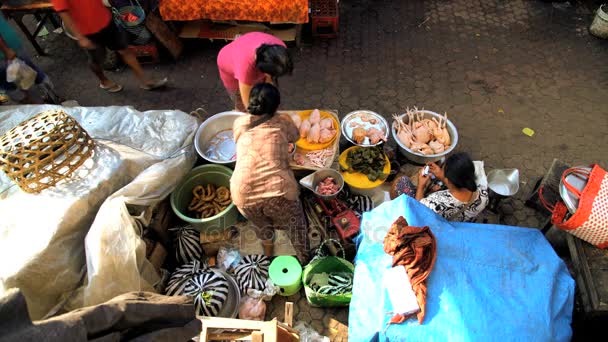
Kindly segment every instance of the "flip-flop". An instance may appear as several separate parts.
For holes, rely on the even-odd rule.
[[[123,90],[123,88],[121,85],[114,83],[113,85],[109,86],[104,86],[101,84],[98,86],[102,89],[105,90],[110,93],[115,93],[119,92]]]
[[[163,78],[165,79],[158,80],[151,83],[152,84],[143,85],[140,87],[141,89],[150,91],[151,90],[155,90],[160,89],[166,87],[168,80],[167,78]]]
[[[4,104],[9,102],[10,99],[8,95],[4,94],[0,94],[0,104]]]

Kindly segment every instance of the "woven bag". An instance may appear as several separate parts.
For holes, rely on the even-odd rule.
[[[185,289],[184,294],[193,297],[196,310],[199,315],[214,317],[219,314],[226,301],[229,291],[229,287],[228,282],[222,274],[211,269],[209,269],[205,272],[197,275],[189,281]]]
[[[172,296],[186,295],[192,297],[198,314],[206,316],[217,316],[221,310],[227,298],[229,290],[229,285],[227,279],[220,273],[205,265],[201,265],[198,261],[194,261],[177,269],[172,273],[166,289],[166,294]]]
[[[264,290],[266,282],[268,278],[268,272],[270,263],[270,259],[268,257],[261,255],[246,255],[235,268],[234,273],[240,288],[243,293],[246,293],[248,289],[260,290],[260,291]]]
[[[551,221],[555,226],[572,234],[577,237],[594,245],[600,248],[608,248],[608,173],[596,164],[592,166],[591,171],[583,168],[571,168],[566,170],[562,175],[562,182],[569,192],[580,199],[576,212],[569,218],[566,217],[568,211],[564,203],[560,201],[553,205],[549,204],[543,196],[543,189],[539,189],[539,197],[544,206],[552,213]],[[570,175],[575,175],[580,178],[587,179],[587,183],[582,191],[580,191],[567,182],[566,177]]]
[[[200,233],[189,225],[185,227],[170,228],[169,231],[173,233],[173,239],[176,259],[180,265],[186,264],[193,261],[200,261],[204,254],[200,242]]]
[[[24,191],[30,193],[37,193],[56,184],[69,176],[76,170],[93,154],[94,146],[94,141],[76,120],[61,110],[50,110],[41,113],[18,125],[0,137],[0,168]]]

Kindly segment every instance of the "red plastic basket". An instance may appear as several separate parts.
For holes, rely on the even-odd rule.
[[[339,13],[338,0],[311,0],[311,14],[312,32],[313,36],[321,38],[333,38],[337,37],[339,24]]]

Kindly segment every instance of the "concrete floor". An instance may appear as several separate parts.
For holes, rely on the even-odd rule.
[[[389,117],[411,105],[447,114],[460,131],[459,150],[468,152],[476,159],[485,161],[486,170],[497,168],[519,168],[523,187],[516,196],[501,203],[501,223],[538,228],[545,217],[523,205],[534,177],[542,176],[556,157],[571,165],[595,162],[608,167],[608,110],[605,103],[608,98],[608,42],[589,36],[587,29],[594,15],[584,7],[525,0],[437,0],[427,1],[351,0],[340,2],[340,36],[334,40],[316,41],[310,46],[292,49],[296,65],[293,76],[280,80],[284,109],[329,108],[344,114],[357,109],[370,109]],[[51,76],[61,94],[86,106],[131,105],[141,110],[176,108],[187,112],[202,106],[212,113],[230,109],[230,103],[219,80],[215,62],[217,53],[223,44],[196,40],[187,42],[187,48],[180,60],[146,67],[152,75],[170,77],[171,87],[167,91],[151,93],[140,91],[130,71],[111,74],[111,78],[126,86],[122,93],[112,95],[99,90],[93,76],[87,69],[85,56],[68,37],[52,34],[41,43],[51,55],[35,59]],[[311,322],[316,329],[326,331],[331,317],[347,324],[347,310],[324,310],[308,308],[302,295],[289,299],[297,303],[296,319]],[[281,317],[283,298],[269,307],[269,315]],[[523,134],[522,129],[527,127],[536,131],[532,138]]]

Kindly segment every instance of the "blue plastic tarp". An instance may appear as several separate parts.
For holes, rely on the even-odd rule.
[[[376,333],[379,341],[569,341],[572,333],[571,324],[575,284],[566,267],[540,232],[536,229],[497,225],[449,222],[412,198],[404,195],[364,214],[355,266],[354,287],[349,316],[349,341],[371,341]],[[392,307],[381,281],[385,270],[391,267],[392,257],[383,251],[383,239],[391,225],[399,216],[404,216],[411,226],[429,226],[437,239],[437,260],[427,282],[428,287],[425,319],[421,326],[415,317],[399,325],[392,324],[385,330]]]

